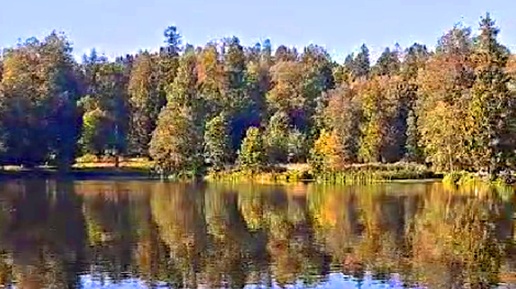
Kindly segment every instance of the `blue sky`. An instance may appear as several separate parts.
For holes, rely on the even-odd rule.
[[[338,61],[348,53],[356,50],[364,42],[370,47],[373,57],[379,55],[385,46],[393,46],[397,41],[403,48],[417,41],[431,46],[435,45],[437,38],[459,21],[476,29],[480,16],[489,11],[502,30],[500,40],[510,48],[516,51],[516,2],[509,0],[375,0],[320,0],[316,1],[296,0],[262,0],[256,1],[234,0],[84,0],[4,0],[0,8],[0,47],[11,46],[21,39],[33,36],[42,37],[54,29],[65,32],[73,42],[76,55],[81,55],[94,47],[100,52],[110,57],[144,49],[155,50],[163,41],[162,32],[168,25],[176,25],[187,42],[198,45],[226,36],[237,35],[243,44],[250,45],[267,38],[271,39],[273,46],[283,44],[301,47],[311,43],[323,45]]]

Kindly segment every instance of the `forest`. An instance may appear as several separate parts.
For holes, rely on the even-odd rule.
[[[423,164],[439,172],[470,171],[496,175],[513,169],[515,165],[516,131],[516,57],[496,39],[500,29],[487,13],[480,21],[477,31],[457,24],[439,39],[433,50],[418,42],[405,49],[397,45],[386,48],[376,61],[371,60],[368,47],[364,44],[354,53],[348,55],[343,63],[336,63],[322,46],[311,44],[301,50],[281,44],[273,50],[270,40],[249,47],[244,46],[237,37],[228,37],[197,47],[183,42],[180,30],[173,26],[164,30],[164,45],[154,52],[144,51],[110,60],[93,50],[79,62],[73,57],[71,44],[65,34],[53,32],[42,40],[32,38],[4,50],[0,62],[0,160],[3,165],[18,165],[30,168],[48,164],[67,171],[81,155],[150,158],[158,171],[169,174],[198,175],[208,171],[223,171],[236,168],[254,172],[285,164],[308,163],[315,173],[336,172],[351,164],[411,162]]]

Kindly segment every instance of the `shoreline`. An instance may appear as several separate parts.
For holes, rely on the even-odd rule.
[[[16,170],[0,170],[0,180],[5,180],[25,178],[32,179],[30,178],[61,179],[88,180],[109,179],[123,179],[127,178],[136,179],[134,178],[143,179],[157,179],[152,173],[150,169],[119,168],[113,168],[73,168],[70,170],[65,172],[61,172],[53,168],[20,169]]]
[[[315,175],[308,169],[280,169],[276,168],[262,171],[249,172],[238,170],[230,170],[215,172],[208,172],[204,175],[194,178],[180,178],[172,176],[162,176],[156,173],[149,166],[123,166],[117,168],[113,166],[77,166],[65,172],[61,172],[52,167],[24,168],[0,168],[0,180],[33,179],[99,180],[152,180],[214,183],[267,184],[276,185],[299,184],[347,185],[360,184],[393,183],[442,182],[450,185],[461,186],[479,183],[498,185],[502,184],[511,186],[511,182],[504,182],[503,178],[493,181],[487,180],[473,173],[460,172],[448,173],[437,173],[427,169],[422,170],[420,165],[406,164],[368,164],[364,165],[354,165],[340,171]]]

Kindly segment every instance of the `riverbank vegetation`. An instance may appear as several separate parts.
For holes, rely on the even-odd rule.
[[[516,132],[516,56],[496,40],[499,30],[489,14],[481,18],[479,30],[475,33],[468,27],[455,26],[438,40],[434,51],[418,43],[404,49],[398,45],[385,49],[374,64],[365,44],[339,64],[320,46],[312,44],[300,49],[279,44],[274,50],[269,40],[246,47],[235,36],[196,47],[184,43],[176,26],[165,29],[165,45],[156,52],[144,51],[110,60],[93,50],[79,63],[71,56],[72,48],[66,36],[54,32],[43,40],[31,39],[3,51],[0,68],[0,162],[4,165],[21,165],[27,168],[48,165],[62,171],[71,169],[79,156],[92,155],[99,159],[109,155],[117,168],[122,158],[141,157],[149,158],[155,172],[164,176],[187,178],[230,179],[264,177],[274,180],[301,180],[310,178],[322,181],[342,182],[432,177],[439,173],[470,172],[493,179],[503,174],[510,175],[515,166]],[[302,170],[284,169],[298,163],[309,165]]]

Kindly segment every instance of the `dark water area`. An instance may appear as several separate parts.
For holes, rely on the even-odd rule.
[[[438,183],[399,183],[364,186],[322,186],[318,185],[266,186],[191,185],[149,181],[69,181],[19,180],[0,183],[0,288],[34,289],[39,288],[131,289],[136,288],[494,288],[516,288],[516,259],[514,210],[516,201],[510,193],[496,193],[487,188],[472,188],[455,191]]]

